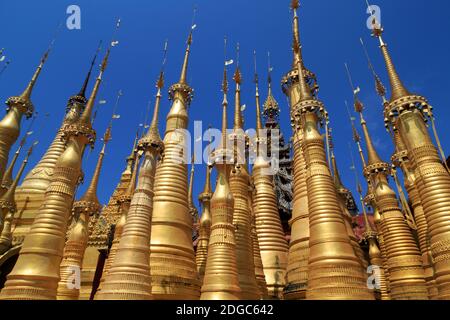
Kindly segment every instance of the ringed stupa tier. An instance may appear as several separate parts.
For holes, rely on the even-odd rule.
[[[63,128],[67,125],[76,122],[85,108],[87,100],[85,96],[93,67],[95,63],[98,51],[97,50],[82,86],[79,92],[69,98],[66,108],[66,112],[63,122],[51,144],[36,166],[27,174],[22,183],[17,189],[15,196],[19,213],[14,222],[15,226],[13,237],[13,242],[18,245],[22,243],[26,234],[29,232],[31,225],[37,214],[43,202],[45,193],[50,183],[54,170],[57,161],[66,148],[63,137]]]

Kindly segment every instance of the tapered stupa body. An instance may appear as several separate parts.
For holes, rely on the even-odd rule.
[[[235,96],[235,116],[234,129],[229,141],[233,141],[235,159],[234,161],[235,165],[231,169],[229,181],[230,189],[234,199],[233,224],[235,226],[236,260],[239,280],[239,284],[241,291],[241,299],[246,300],[256,300],[260,298],[258,291],[258,286],[256,281],[253,251],[253,247],[251,241],[251,214],[248,205],[248,191],[250,179],[247,168],[247,163],[245,155],[241,156],[245,151],[247,138],[242,127],[241,102],[241,76],[239,68],[237,66],[234,78],[236,83]],[[259,104],[259,96],[257,102]]]
[[[373,185],[373,189],[374,201],[381,216],[381,222],[382,230],[387,256],[387,262],[389,273],[391,296],[393,300],[408,299],[428,299],[428,295],[425,280],[424,271],[422,265],[421,255],[410,229],[398,204],[398,201],[395,193],[389,185],[387,179],[389,165],[383,162],[376,151],[368,130],[366,122],[361,113],[361,124],[366,142],[368,157],[368,161],[367,165],[364,169],[364,175]]]
[[[234,150],[226,148],[232,143],[227,134],[227,92],[228,88],[226,67],[225,66],[222,87],[223,94],[222,111],[222,134],[220,146],[213,154],[213,162],[217,171],[216,187],[212,197],[210,205],[211,215],[211,231],[209,240],[206,267],[202,286],[200,299],[205,300],[237,300],[241,298],[241,290],[239,284],[239,280],[236,254],[235,227],[233,224],[234,200],[229,183],[229,174],[235,159]]]
[[[151,289],[150,264],[150,254],[151,224],[153,208],[153,188],[157,163],[164,148],[158,129],[158,119],[163,79],[161,74],[159,80],[153,119],[148,132],[138,143],[138,152],[143,154],[144,160],[139,170],[137,187],[132,196],[127,218],[117,252],[106,277],[101,291],[95,299],[124,300],[148,300],[152,298]]]
[[[310,229],[310,248],[308,285],[306,299],[331,299],[335,300],[348,299],[364,300],[373,298],[372,294],[367,287],[365,274],[350,242],[333,182],[327,163],[323,139],[317,130],[318,116],[310,111],[304,115],[304,143],[302,147],[307,165],[307,182]]]
[[[355,234],[352,227],[352,218],[350,213],[349,213],[347,200],[351,197],[349,197],[350,192],[342,183],[337,165],[337,162],[333,152],[331,156],[332,169],[334,174],[334,181],[335,187],[338,197],[339,204],[341,208],[344,221],[349,238],[355,253],[358,258],[364,273],[367,269],[368,263],[365,258],[364,252],[359,244]]]
[[[101,290],[95,297],[96,300],[146,300],[151,299],[150,256],[149,246],[150,238],[152,205],[153,185],[154,177],[158,155],[156,150],[150,151],[150,150],[145,151],[143,163],[139,171],[137,188],[133,195],[127,217],[114,259],[106,275]]]
[[[74,284],[74,275],[81,275],[83,259],[88,242],[90,230],[89,229],[89,222],[90,218],[98,215],[101,209],[101,205],[97,196],[97,188],[104,157],[105,153],[105,145],[110,139],[110,126],[103,137],[104,144],[98,158],[96,166],[90,183],[84,195],[77,201],[73,204],[73,214],[74,220],[72,224],[72,228],[68,231],[68,238],[65,245],[62,262],[60,268],[60,279],[57,291],[57,300],[78,300],[80,291],[80,286]]]
[[[306,185],[306,162],[301,147],[304,132],[300,129],[293,134],[294,161],[293,174],[293,202],[292,217],[290,221],[291,231],[291,237],[289,245],[289,249],[286,281],[287,281],[284,294],[285,300],[292,300],[305,299],[308,279],[309,238],[309,224],[308,201],[308,197]]]
[[[288,263],[287,268],[285,294],[285,299],[292,300],[305,299],[307,287],[308,279],[309,239],[310,234],[309,225],[309,219],[308,196],[306,182],[306,163],[302,148],[304,137],[303,127],[294,125],[292,126],[293,132],[292,142],[293,148],[293,183],[292,216],[289,222],[291,229],[291,237],[289,245]],[[282,79],[283,90],[288,98],[291,110],[300,102],[300,86],[299,79],[300,71],[298,67],[300,57],[294,51],[294,62],[292,70]],[[299,39],[298,16],[294,11],[293,30],[293,36],[294,40],[293,47],[298,46]]]
[[[0,255],[2,255],[10,249],[12,245],[12,231],[11,233],[12,222],[14,215],[17,211],[17,207],[14,198],[14,194],[19,181],[22,175],[27,164],[33,148],[33,145],[29,150],[27,155],[24,160],[16,176],[9,186],[7,191],[0,198]]]
[[[121,207],[119,199],[123,196],[129,187],[131,181],[134,163],[134,156],[128,156],[126,168],[122,173],[120,181],[109,200],[107,205],[103,209],[100,215],[91,218],[90,221],[88,246],[86,249],[83,260],[83,265],[81,275],[81,285],[79,299],[84,300],[90,299],[92,295],[92,291],[97,289],[93,287],[93,283],[99,262],[103,259],[103,253],[106,257],[106,252],[109,248],[110,243],[110,238],[113,238],[112,233],[113,229],[112,226],[118,224],[121,217]],[[103,270],[106,265],[103,265]]]
[[[417,227],[417,232],[419,243],[419,248],[422,254],[422,261],[430,299],[434,299],[437,298],[438,293],[436,285],[434,267],[430,244],[428,240],[428,225],[425,216],[424,211],[415,182],[416,182],[416,178],[411,167],[411,163],[408,158],[408,153],[399,133],[396,129],[394,132],[394,142],[396,146],[396,151],[392,158],[393,164],[397,167],[401,168],[404,178],[404,185],[410,200],[415,222]]]
[[[401,137],[406,147],[412,170],[416,178],[415,183],[424,212],[428,227],[428,237],[433,258],[439,299],[450,299],[450,175],[440,159],[438,151],[431,138],[425,122],[427,116],[431,119],[433,124],[431,108],[427,101],[424,97],[410,93],[404,86],[400,79],[386,45],[381,38],[382,30],[376,27],[373,32],[379,38],[382,52],[386,65],[391,85],[391,98],[385,109],[385,124],[391,128],[398,128]]]
[[[248,201],[251,214],[251,236],[253,251],[253,255],[256,281],[258,286],[259,291],[260,299],[265,300],[269,299],[267,285],[264,272],[260,250],[258,238],[256,230],[256,224],[254,212],[253,199],[254,193],[253,182],[252,180],[249,188]]]
[[[21,121],[24,115],[29,118],[34,114],[34,107],[31,101],[31,97],[32,91],[44,65],[49,53],[50,48],[44,54],[39,65],[35,71],[32,78],[23,92],[20,96],[15,96],[11,97],[6,101],[7,109],[7,113],[0,122],[0,179],[2,179],[5,172],[8,161],[10,150],[13,145],[16,141],[20,133],[20,129]]]
[[[189,214],[188,201],[187,170],[186,138],[182,131],[188,127],[188,115],[187,108],[191,101],[193,90],[186,84],[186,73],[191,41],[190,34],[180,81],[170,88],[170,98],[174,101],[166,120],[166,130],[164,138],[164,155],[156,170],[154,190],[151,241],[150,269],[152,270],[152,294],[155,299],[198,299],[200,295],[200,284],[198,276],[192,239],[192,220]],[[185,152],[180,154],[180,148]]]
[[[206,170],[205,186],[204,191],[199,195],[199,199],[202,205],[202,213],[200,218],[199,235],[197,246],[196,255],[196,261],[197,269],[199,274],[200,282],[203,283],[203,278],[205,273],[208,249],[209,240],[211,231],[211,200],[212,194],[210,177],[212,168],[208,164]]]
[[[118,250],[122,235],[124,227],[127,221],[130,203],[124,199],[125,195],[122,195],[121,198],[122,201],[118,200],[120,207],[120,214],[121,212],[120,218],[115,225],[113,239],[111,244],[111,248],[109,249],[108,256],[103,269],[102,276],[100,280],[99,287],[96,293],[97,295],[102,289],[103,284],[106,278],[115,259]]]
[[[89,81],[93,63],[86,77],[80,92],[69,98],[63,122],[54,139],[43,156],[34,168],[28,172],[22,183],[17,189],[15,196],[18,210],[21,214],[15,219],[14,240],[15,244],[21,244],[29,230],[39,210],[43,204],[45,193],[51,181],[56,163],[66,148],[66,143],[63,137],[64,132],[63,128],[67,125],[74,123],[78,120],[85,107],[87,100],[85,96],[86,87]]]
[[[208,247],[208,251],[206,267],[200,298],[203,300],[237,300],[241,298],[241,291],[239,285],[239,281],[236,254],[235,229],[233,222],[234,199],[228,181],[230,166],[224,163],[216,163],[215,166],[218,174],[216,188],[211,200],[211,215],[212,219],[211,232]]]
[[[100,73],[97,79],[92,93],[85,109],[79,120],[75,123],[67,125],[63,130],[67,141],[67,147],[57,161],[51,182],[45,194],[45,200],[25,239],[16,264],[8,277],[4,287],[0,294],[0,299],[55,299],[57,294],[57,288],[60,275],[59,270],[64,248],[68,222],[71,210],[76,187],[81,177],[81,161],[86,144],[91,143],[95,140],[95,132],[91,126],[91,116],[95,100],[102,78],[102,74],[106,67],[109,50],[103,61]]]
[[[255,191],[253,201],[256,229],[268,292],[269,298],[274,299],[282,299],[286,273],[288,254],[288,245],[281,225],[274,188],[270,164],[264,157],[260,156],[255,161],[253,168],[253,180]]]

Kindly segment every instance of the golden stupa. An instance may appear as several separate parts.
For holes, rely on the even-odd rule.
[[[106,155],[106,147],[111,139],[113,119],[120,117],[115,112],[122,94],[120,89],[112,118],[107,126],[95,165],[89,178],[83,175],[83,154],[96,140],[94,107],[111,52],[119,42],[113,37],[105,52],[89,99],[85,95],[101,47],[95,53],[80,91],[69,98],[64,118],[48,148],[29,172],[24,172],[37,142],[27,145],[35,118],[40,120],[31,101],[31,95],[53,45],[54,39],[22,94],[6,99],[7,111],[0,123],[0,300],[337,300],[450,300],[450,174],[436,126],[433,110],[425,97],[410,92],[400,79],[387,45],[382,38],[383,28],[372,12],[372,33],[378,40],[390,83],[390,91],[383,85],[362,39],[360,39],[384,114],[373,120],[367,113],[346,63],[356,116],[348,109],[353,136],[363,169],[358,173],[351,153],[360,209],[348,187],[344,170],[337,166],[344,158],[332,136],[330,115],[319,97],[318,77],[306,67],[300,35],[299,0],[290,0],[292,29],[285,34],[292,39],[292,65],[281,81],[281,88],[287,99],[289,114],[283,115],[272,80],[272,69],[269,55],[267,100],[261,105],[255,50],[254,94],[246,89],[239,43],[235,61],[225,55],[222,85],[222,107],[221,130],[211,130],[208,149],[199,160],[195,144],[191,155],[189,113],[194,91],[188,83],[188,69],[195,25],[193,18],[178,81],[169,88],[168,97],[172,104],[163,124],[159,120],[166,74],[167,42],[158,79],[151,123],[140,124],[147,132],[138,130],[119,182],[105,205],[99,195],[107,186],[102,182],[104,161],[114,161]],[[383,122],[387,129],[394,152],[389,162],[382,160],[372,128]],[[234,111],[232,128],[228,128],[228,67],[234,63]],[[289,119],[292,131],[290,144],[271,135],[280,130],[278,117]],[[252,136],[252,128],[246,128],[245,100],[249,97],[254,105],[256,134]],[[89,181],[84,193],[77,195],[79,184],[84,180]],[[200,177],[204,187],[198,194],[193,181]],[[22,120],[32,117],[20,140]],[[359,180],[361,173],[364,178],[365,195]],[[357,118],[361,126],[361,137],[355,125]],[[197,210],[194,199],[200,199],[201,210]],[[188,159],[192,159],[190,177],[188,170]],[[205,169],[194,171],[202,161]],[[127,155],[129,146],[120,145]],[[276,171],[277,160],[283,170]],[[283,156],[275,157],[281,149]]]

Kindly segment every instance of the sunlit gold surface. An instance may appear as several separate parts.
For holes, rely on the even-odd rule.
[[[263,268],[260,250],[258,238],[256,230],[254,210],[253,201],[253,196],[254,192],[253,181],[249,189],[248,201],[251,214],[251,238],[253,249],[253,255],[255,270],[255,276],[259,291],[260,299],[265,300],[269,298],[268,294],[267,285]]]
[[[433,118],[430,106],[424,97],[412,94],[405,88],[396,70],[386,45],[382,38],[382,28],[374,28],[374,34],[379,38],[382,54],[384,58],[391,86],[391,99],[385,106],[385,125],[391,129],[397,128],[408,153],[408,157],[411,163],[411,170],[415,177],[415,183],[423,209],[428,228],[428,237],[434,264],[439,299],[450,299],[450,175],[442,163],[437,150],[431,139],[425,124],[425,117]]]
[[[233,150],[227,149],[227,90],[227,85],[226,70],[225,68],[222,88],[224,96],[222,106],[223,106],[222,119],[222,137],[220,147],[213,153],[214,165],[217,170],[217,181],[215,190],[211,199],[211,231],[209,240],[206,267],[202,286],[200,299],[205,300],[237,300],[241,298],[241,290],[239,284],[238,272],[236,254],[235,229],[233,222],[234,199],[229,184],[228,179],[231,165],[233,158]]]
[[[128,300],[148,300],[152,298],[151,291],[150,264],[150,237],[153,206],[153,185],[157,162],[164,148],[158,129],[158,120],[161,97],[161,90],[164,83],[162,71],[157,84],[158,88],[152,122],[147,133],[139,142],[138,147],[139,153],[143,153],[144,160],[138,175],[138,184],[132,196],[127,218],[116,256],[105,279],[101,292],[97,295],[95,299]],[[136,165],[140,161],[136,159]],[[134,172],[138,171],[136,166]]]
[[[12,235],[11,228],[12,222],[14,215],[17,211],[16,204],[14,198],[14,194],[19,181],[28,162],[28,160],[32,152],[32,148],[31,146],[16,176],[9,186],[7,191],[0,198],[0,240],[0,256],[12,247]]]
[[[256,281],[253,252],[253,247],[251,241],[251,216],[247,198],[250,179],[245,159],[239,159],[239,151],[235,151],[236,158],[234,167],[232,167],[229,179],[230,188],[234,201],[234,209],[232,217],[232,222],[235,228],[236,256],[236,266],[238,271],[239,285],[241,290],[240,297],[244,300],[256,300],[260,298]],[[246,145],[246,138],[242,126],[243,122],[241,112],[241,76],[239,66],[237,66],[234,78],[236,83],[235,96],[235,119],[234,128],[231,139],[237,147]],[[259,109],[259,95],[257,92],[257,104]]]
[[[331,154],[331,160],[332,168],[334,175],[333,177],[336,191],[338,196],[339,205],[340,205],[345,225],[350,241],[355,253],[358,258],[364,273],[367,269],[368,263],[365,258],[363,250],[359,244],[355,234],[352,227],[352,220],[351,215],[347,207],[347,197],[350,191],[344,187],[343,183],[342,183],[337,165],[336,159],[333,151]]]
[[[45,195],[45,199],[41,209],[36,217],[30,230],[24,241],[18,260],[8,277],[4,287],[0,294],[0,299],[55,299],[59,277],[59,269],[63,253],[68,222],[76,186],[81,176],[81,162],[85,144],[92,143],[95,138],[95,133],[91,126],[91,116],[95,101],[109,54],[109,50],[106,54],[98,77],[86,108],[78,121],[64,128],[64,133],[67,137],[67,147],[56,163],[54,174]]]
[[[199,235],[197,246],[196,257],[196,261],[197,269],[199,274],[200,282],[203,283],[203,279],[206,267],[208,248],[209,239],[211,230],[211,216],[210,205],[212,194],[210,177],[212,169],[208,163],[206,167],[206,171],[205,186],[203,192],[199,195],[199,199],[202,204],[202,212],[200,220]]]
[[[414,219],[417,226],[417,231],[419,243],[419,247],[422,254],[422,260],[430,299],[435,299],[438,295],[435,278],[435,272],[432,260],[431,248],[428,239],[427,241],[428,228],[423,209],[415,183],[415,176],[411,171],[409,159],[407,157],[407,152],[398,130],[395,130],[394,135],[394,142],[396,146],[396,152],[393,158],[393,163],[401,168],[404,176],[404,184],[409,196],[409,197],[413,211]]]
[[[25,115],[28,119],[34,114],[34,107],[31,101],[31,94],[42,69],[48,57],[50,47],[44,54],[39,65],[35,71],[32,78],[25,89],[20,96],[15,96],[11,97],[6,101],[7,107],[7,114],[0,122],[0,179],[2,179],[5,172],[9,156],[10,149],[17,139],[20,133],[20,125],[22,118]]]
[[[60,280],[58,284],[57,295],[57,300],[77,300],[79,297],[79,287],[74,284],[73,278],[76,274],[77,270],[81,271],[82,267],[84,254],[88,243],[89,233],[89,220],[100,213],[101,205],[97,196],[97,188],[104,157],[105,153],[105,148],[110,139],[110,128],[109,126],[103,138],[104,143],[101,151],[99,155],[94,173],[90,183],[85,193],[73,206],[73,214],[74,218],[72,223],[72,227],[68,232],[68,238],[65,245],[62,261],[60,267]]]
[[[293,136],[294,160],[293,177],[294,175],[293,194],[293,204],[292,217],[290,221],[291,231],[291,239],[289,245],[289,250],[287,270],[287,281],[285,291],[285,299],[292,300],[305,299],[307,286],[308,274],[309,242],[309,219],[306,183],[306,165],[304,156],[301,148],[303,132],[300,128]]]
[[[22,183],[17,189],[15,197],[17,203],[18,213],[14,224],[13,243],[17,245],[22,243],[25,236],[29,231],[32,224],[44,200],[45,193],[50,183],[56,163],[59,158],[64,151],[66,146],[64,139],[62,138],[64,126],[76,122],[84,109],[87,101],[85,94],[90,78],[92,69],[97,55],[95,55],[80,91],[76,94],[69,98],[63,123],[51,144],[36,166],[28,172]]]
[[[419,250],[403,214],[399,207],[396,195],[389,185],[387,179],[387,171],[388,165],[382,161],[376,151],[369,133],[366,122],[362,116],[362,110],[359,110],[361,118],[361,124],[365,138],[368,156],[368,160],[367,165],[364,169],[364,173],[367,178],[373,185],[373,191],[375,203],[381,216],[383,239],[386,247],[387,259],[387,263],[389,271],[390,291],[391,297],[396,300],[405,299],[428,299],[428,293],[426,288],[425,277]]]
[[[167,117],[164,144],[165,150],[161,161],[156,170],[154,191],[152,224],[151,233],[150,266],[152,277],[152,294],[155,299],[198,299],[200,295],[200,282],[198,276],[192,240],[192,220],[189,214],[188,206],[187,165],[180,162],[180,146],[186,145],[185,137],[176,129],[186,129],[188,124],[188,116],[187,107],[191,102],[193,90],[186,84],[186,77],[192,36],[192,32],[189,36],[185,57],[179,82],[170,88],[170,97],[174,101]],[[183,154],[184,162],[187,162],[188,155]]]

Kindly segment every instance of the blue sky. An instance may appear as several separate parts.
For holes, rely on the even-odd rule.
[[[60,22],[67,19],[66,8],[72,3],[81,7],[81,30],[62,29],[33,93],[32,100],[41,117],[36,121],[34,138],[40,141],[28,168],[32,168],[47,148],[61,122],[68,97],[78,92],[99,39],[109,43],[116,18],[121,17],[122,25],[117,37],[120,43],[113,51],[99,98],[107,100],[107,104],[100,106],[95,126],[98,136],[102,136],[109,121],[117,92],[121,89],[123,94],[118,112],[122,118],[114,123],[113,139],[109,144],[98,193],[102,203],[106,202],[116,186],[131,148],[138,124],[142,122],[150,97],[153,104],[155,91],[154,84],[160,68],[164,39],[170,40],[166,72],[166,89],[178,79],[194,5],[198,4],[198,10],[188,80],[195,90],[195,97],[189,111],[191,129],[195,120],[202,120],[205,129],[209,124],[220,128],[221,96],[220,87],[223,64],[223,37],[227,35],[229,58],[234,58],[236,41],[240,43],[240,59],[243,76],[242,103],[247,105],[245,116],[246,128],[254,127],[253,49],[257,50],[263,100],[266,93],[266,51],[271,52],[273,66],[274,94],[281,107],[281,123],[284,136],[291,137],[288,105],[279,85],[282,75],[290,69],[292,60],[291,45],[291,14],[288,0],[230,0],[226,1],[198,0],[110,1],[102,0],[48,1],[0,0],[0,46],[13,62],[0,77],[0,100],[19,94],[27,83]],[[351,138],[351,130],[343,101],[352,99],[344,68],[344,61],[350,64],[354,80],[362,89],[361,98],[366,106],[366,117],[378,151],[385,160],[389,159],[394,148],[383,124],[382,112],[359,40],[363,36],[376,69],[387,84],[387,77],[376,40],[371,38],[366,25],[365,0],[332,1],[328,0],[305,0],[300,11],[301,35],[306,65],[318,75],[321,97],[329,111],[334,134],[335,151],[343,182],[353,191],[355,186],[348,144]],[[450,115],[448,89],[450,85],[450,44],[445,35],[450,28],[448,14],[450,2],[442,0],[373,0],[382,10],[381,19],[386,31],[384,36],[402,78],[409,89],[426,96],[435,108],[438,130],[447,154],[450,150],[449,129],[445,123]],[[85,174],[90,179],[101,144],[99,139],[95,149],[83,163]],[[195,195],[202,191],[205,171],[204,165],[196,165]],[[160,130],[164,133],[165,117],[170,107],[166,93],[163,98]],[[85,190],[85,185],[80,187],[78,197]],[[42,117],[45,113],[51,114],[46,121]],[[233,116],[230,109],[229,116],[230,124]],[[230,106],[234,101],[230,95]]]

